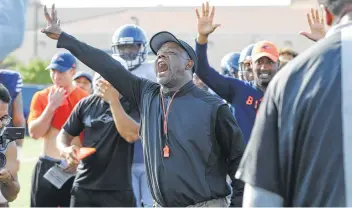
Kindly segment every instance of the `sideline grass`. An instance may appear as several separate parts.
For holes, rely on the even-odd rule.
[[[30,200],[31,182],[32,172],[35,164],[40,153],[41,147],[41,143],[40,141],[36,141],[30,138],[25,138],[23,145],[21,159],[21,164],[18,176],[20,181],[21,189],[19,194],[17,198],[14,202],[10,203],[10,207],[30,207]]]

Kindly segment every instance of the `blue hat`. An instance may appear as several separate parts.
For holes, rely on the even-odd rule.
[[[72,68],[76,68],[76,66],[77,66],[75,57],[70,53],[66,52],[61,52],[63,53],[58,53],[54,55],[52,59],[50,64],[48,65],[46,69],[53,69],[57,70],[61,72],[65,72],[70,69]]]
[[[242,50],[240,54],[240,59],[239,57],[238,63],[240,64],[245,61],[248,57],[251,57],[252,52],[254,45],[255,44],[251,44],[249,45]]]
[[[83,71],[79,71],[78,73],[77,71],[73,77],[73,80],[75,80],[81,77],[85,77],[87,79],[92,83],[92,76],[88,73]]]

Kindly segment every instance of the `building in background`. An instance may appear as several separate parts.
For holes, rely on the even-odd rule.
[[[233,51],[238,51],[248,44],[264,39],[270,40],[276,43],[279,47],[291,47],[299,53],[314,43],[297,34],[303,30],[308,30],[308,25],[306,21],[306,13],[312,7],[317,7],[316,0],[292,0],[291,6],[267,6],[263,7],[249,6],[251,7],[218,6],[215,22],[222,25],[211,37],[209,45],[210,63],[215,66],[219,66],[221,58],[228,52]],[[169,7],[157,6],[159,7],[141,8],[129,8],[125,7],[121,8],[58,8],[58,12],[63,30],[94,46],[107,51],[111,49],[107,47],[111,42],[111,37],[115,29],[124,24],[131,23],[138,24],[145,29],[150,38],[154,33],[164,30],[167,30],[173,33],[193,46],[196,33],[196,19],[194,7]],[[39,32],[40,28],[45,26],[45,22],[42,11],[42,6],[38,0],[36,9],[35,4],[36,0],[30,0],[30,5],[27,11],[27,24],[25,38],[22,47],[14,52],[15,56],[23,61],[27,61],[35,56],[45,59],[50,59],[53,54],[57,52],[55,45],[57,43],[47,39],[44,35]],[[90,70],[81,63],[79,63],[78,69]]]

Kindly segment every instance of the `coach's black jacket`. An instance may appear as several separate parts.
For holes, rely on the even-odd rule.
[[[140,131],[144,146],[144,158],[147,169],[147,176],[150,189],[155,201],[162,206],[187,206],[212,199],[223,198],[230,194],[230,190],[226,182],[226,175],[229,174],[233,181],[232,185],[233,191],[232,206],[242,206],[243,183],[233,178],[244,150],[244,142],[241,132],[228,107],[218,98],[198,88],[191,82],[182,87],[173,100],[168,117],[168,142],[170,149],[170,158],[163,158],[163,149],[166,139],[163,133],[163,117],[160,90],[160,85],[135,76],[127,70],[117,61],[104,52],[79,41],[66,33],[62,33],[58,42],[58,47],[67,49],[80,60],[92,69],[100,74],[108,81],[126,98],[137,108],[141,117],[141,127]],[[170,100],[170,95],[164,95],[165,107]]]

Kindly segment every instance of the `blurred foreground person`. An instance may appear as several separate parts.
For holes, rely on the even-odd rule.
[[[1,47],[0,54],[0,62],[4,60],[8,55],[16,49],[20,47],[23,41],[25,28],[25,19],[28,2],[28,0],[1,0],[0,3],[0,49]]]
[[[259,206],[278,207],[352,207],[352,96],[352,87],[350,83],[352,79],[352,2],[348,0],[319,0],[324,12],[325,26],[332,26],[326,35],[314,45],[287,64],[284,69],[276,75],[270,84],[260,108],[251,137],[236,176],[245,182],[244,207],[255,207]]]

